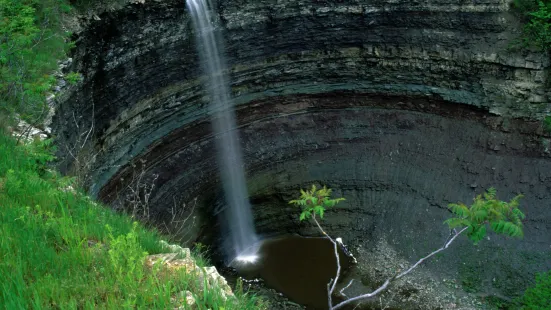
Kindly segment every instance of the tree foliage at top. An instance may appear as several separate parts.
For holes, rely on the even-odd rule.
[[[524,213],[519,209],[519,200],[524,196],[518,195],[508,202],[503,201],[496,199],[496,189],[490,188],[482,195],[476,196],[472,205],[467,207],[464,203],[450,204],[449,208],[455,216],[445,221],[451,229],[457,228],[468,227],[466,232],[468,237],[476,244],[486,236],[487,230],[486,226],[489,226],[494,232],[512,237],[523,237],[523,225],[522,221],[525,217]]]
[[[62,16],[70,11],[71,7],[63,0],[0,0],[0,109],[5,113],[19,113],[23,118],[32,122],[36,121],[45,114],[45,96],[56,80],[51,75],[57,67],[57,61],[65,56],[72,45],[67,39],[70,34],[63,30]]]
[[[521,38],[521,45],[525,47],[534,47],[543,51],[547,51],[551,49],[551,0],[515,0],[514,5],[517,10],[522,13],[525,20],[525,23],[523,29],[523,35]]]
[[[298,200],[293,200],[289,201],[289,204],[293,204],[301,207],[302,211],[300,215],[300,220],[302,221],[308,219],[313,216],[317,215],[323,220],[325,209],[333,207],[340,202],[346,200],[343,198],[330,199],[332,190],[325,186],[319,189],[313,184],[310,190],[300,190],[301,195]]]

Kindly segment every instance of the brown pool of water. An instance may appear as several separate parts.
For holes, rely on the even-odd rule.
[[[260,248],[258,260],[251,264],[238,264],[234,267],[242,277],[250,280],[258,278],[263,279],[266,285],[280,292],[294,302],[305,306],[309,309],[327,309],[327,285],[331,279],[335,277],[337,268],[333,245],[327,238],[309,238],[297,236],[286,236],[279,238],[264,240]],[[339,250],[342,272],[348,269],[350,265],[349,257]]]

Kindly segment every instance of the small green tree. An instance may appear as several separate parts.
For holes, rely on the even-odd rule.
[[[341,270],[338,252],[338,243],[324,231],[317,218],[323,219],[326,208],[334,207],[338,203],[344,200],[344,198],[331,198],[331,189],[324,187],[319,190],[314,184],[310,190],[301,190],[299,199],[292,200],[288,203],[301,207],[300,221],[312,219],[322,234],[328,238],[334,245],[334,251],[337,262],[337,270],[335,278],[328,283],[328,306],[330,310],[339,309],[357,301],[373,297],[386,290],[391,283],[410,273],[422,263],[433,256],[447,249],[457,237],[464,233],[476,244],[482,240],[487,234],[487,226],[497,234],[503,234],[510,237],[523,237],[523,227],[522,220],[526,216],[519,210],[519,201],[523,195],[518,195],[508,202],[497,200],[495,188],[488,189],[483,195],[475,197],[473,204],[469,206],[462,203],[448,205],[454,216],[444,222],[450,227],[450,234],[443,246],[420,259],[406,270],[399,273],[388,279],[378,288],[372,292],[347,299],[333,306],[332,298]]]
[[[346,200],[343,198],[330,199],[332,190],[325,186],[321,189],[317,189],[316,185],[312,185],[311,190],[300,190],[301,194],[300,198],[296,200],[292,200],[288,203],[293,204],[301,207],[302,211],[300,215],[300,220],[302,221],[310,218],[317,215],[323,220],[324,214],[326,209],[333,207],[340,202]]]
[[[524,213],[519,209],[519,200],[524,196],[518,195],[508,202],[497,200],[496,195],[496,189],[490,188],[487,192],[474,198],[474,203],[469,207],[462,203],[448,205],[455,216],[445,221],[449,226],[450,229],[461,228],[466,227],[467,236],[476,244],[486,236],[487,232],[486,226],[489,226],[494,232],[512,237],[523,237],[523,225],[522,221],[525,217]]]

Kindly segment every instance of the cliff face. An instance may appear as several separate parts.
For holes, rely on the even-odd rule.
[[[506,0],[464,1],[438,0],[355,0],[329,1],[219,0],[216,7],[223,28],[234,96],[236,101],[249,184],[259,230],[266,234],[297,231],[307,232],[297,222],[296,210],[287,209],[286,202],[297,189],[315,182],[330,185],[349,200],[329,217],[329,230],[366,247],[380,239],[388,240],[405,258],[413,258],[440,243],[446,232],[441,223],[447,217],[446,203],[459,201],[470,202],[474,194],[494,185],[504,200],[519,192],[525,193],[524,205],[529,218],[524,242],[498,241],[478,250],[464,244],[432,268],[451,274],[465,272],[454,267],[464,260],[493,262],[462,276],[479,276],[486,292],[512,296],[530,281],[534,272],[550,268],[551,211],[546,207],[550,197],[551,165],[547,140],[536,121],[549,109],[547,83],[549,64],[548,55],[507,50],[521,29]],[[189,201],[198,196],[201,207],[194,211],[203,219],[195,229],[205,231],[220,202],[212,136],[191,23],[182,0],[147,1],[104,13],[89,21],[78,35],[72,70],[84,73],[84,83],[68,91],[59,102],[53,126],[63,154],[90,128],[94,128],[86,153],[98,154],[90,167],[92,192],[113,205],[124,204],[129,182],[143,169],[143,181],[155,183],[151,204],[156,218],[162,222],[169,214],[175,200]],[[70,169],[71,159],[61,163],[62,169]]]

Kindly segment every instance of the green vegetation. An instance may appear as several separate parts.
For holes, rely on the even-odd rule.
[[[147,254],[161,253],[159,234],[133,222],[129,217],[116,213],[99,205],[77,190],[73,179],[61,176],[48,168],[48,163],[53,159],[51,142],[37,142],[27,145],[19,145],[4,133],[0,132],[0,276],[0,308],[11,309],[74,309],[169,308],[174,305],[173,297],[186,290],[194,292],[199,309],[248,309],[259,307],[259,302],[237,288],[237,299],[225,301],[217,290],[199,290],[203,283],[184,272],[168,274],[146,268],[142,265]],[[0,0],[0,118],[17,114],[30,123],[35,125],[47,114],[46,96],[56,82],[52,74],[73,46],[63,20],[73,9],[86,10],[91,7],[120,5],[126,0]],[[449,205],[455,217],[446,221],[450,228],[466,228],[467,235],[476,243],[484,237],[487,226],[499,233],[517,237],[522,236],[522,213],[518,208],[519,195],[509,202],[498,201],[493,190],[475,199],[473,205],[454,204]],[[551,50],[551,0],[515,0],[515,6],[526,20],[520,45],[546,51]],[[341,202],[344,198],[331,199],[331,190],[324,187],[318,190],[314,185],[311,190],[301,191],[301,198],[289,202],[301,206],[300,220],[323,218],[326,210]],[[551,271],[538,276],[534,287],[528,289],[521,299],[524,309],[549,309],[551,297]],[[83,78],[77,73],[70,73],[65,77],[72,85]],[[551,133],[551,115],[543,121],[544,128]],[[468,279],[469,285],[476,286],[478,280],[474,277]]]
[[[47,114],[45,97],[55,82],[55,78],[51,75],[57,67],[57,62],[64,57],[73,45],[68,39],[70,33],[63,30],[63,16],[72,9],[64,0],[0,0],[0,112],[10,114],[17,113],[24,119],[34,124]]]
[[[496,199],[496,189],[490,188],[487,192],[482,195],[478,195],[471,206],[467,206],[462,203],[454,204],[450,204],[449,207],[454,217],[445,221],[451,230],[466,228],[467,235],[475,244],[482,240],[486,235],[487,230],[485,226],[489,225],[494,232],[512,237],[523,237],[523,227],[522,220],[526,217],[519,208],[519,201],[523,196],[519,195],[507,202]],[[332,190],[325,187],[319,189],[313,184],[310,190],[300,190],[301,196],[296,200],[292,200],[288,203],[299,206],[302,210],[300,216],[301,221],[317,216],[322,219],[327,208],[333,207],[340,202],[346,200],[343,198],[330,199]]]
[[[469,207],[462,203],[449,205],[450,209],[455,216],[445,221],[451,229],[467,227],[466,234],[476,244],[486,236],[487,231],[486,226],[489,225],[492,230],[498,234],[503,234],[512,237],[523,237],[523,227],[522,220],[526,217],[519,208],[519,200],[524,196],[520,195],[515,197],[508,202],[497,200],[496,195],[496,189],[490,188],[487,192],[482,195],[475,197],[473,204]]]
[[[301,207],[302,211],[300,215],[300,219],[301,221],[309,219],[313,216],[318,215],[322,219],[323,219],[326,208],[330,208],[333,207],[340,202],[346,200],[343,198],[330,199],[332,190],[325,187],[318,190],[316,186],[313,184],[310,190],[300,190],[301,196],[296,200],[291,200],[288,204],[294,204]]]
[[[551,48],[551,0],[515,0],[514,5],[517,10],[522,14],[524,22],[523,34],[519,43],[521,47],[533,47],[543,51],[549,51]]]
[[[551,116],[546,116],[543,121],[543,128],[547,133],[551,133]]]
[[[0,0],[0,236],[0,309],[168,309],[185,305],[185,300],[179,300],[178,296],[187,291],[192,293],[198,309],[255,309],[264,307],[255,297],[244,293],[241,285],[236,288],[236,298],[225,298],[219,289],[209,286],[205,290],[203,280],[197,275],[182,271],[162,272],[161,268],[148,268],[143,264],[147,255],[161,253],[160,234],[132,221],[130,217],[116,213],[94,202],[76,188],[74,179],[62,176],[49,169],[53,148],[50,141],[19,145],[2,129],[16,114],[31,124],[39,124],[48,112],[46,97],[56,82],[53,75],[58,67],[58,61],[64,58],[73,46],[65,22],[74,9],[67,0]],[[78,0],[73,2],[81,9],[96,5],[99,1]],[[64,78],[71,84],[78,83],[83,77],[77,73],[69,73]],[[206,260],[195,252],[195,260],[201,265]],[[111,4],[123,1],[101,1]]]
[[[312,219],[322,234],[332,242],[335,248],[335,255],[337,263],[337,271],[334,279],[329,282],[328,304],[331,310],[339,309],[354,302],[373,297],[387,289],[392,282],[408,274],[425,261],[447,249],[457,237],[464,233],[477,245],[487,234],[487,225],[496,233],[512,237],[523,237],[523,227],[522,220],[526,216],[519,210],[519,202],[523,195],[519,195],[507,202],[498,200],[495,189],[491,188],[482,195],[475,197],[472,205],[468,206],[462,203],[450,204],[449,208],[452,213],[452,217],[445,221],[451,231],[450,236],[443,246],[421,258],[410,267],[387,279],[382,285],[372,292],[349,298],[333,306],[331,294],[335,291],[335,285],[338,281],[341,269],[337,249],[339,241],[332,239],[322,228],[317,218],[323,219],[326,208],[334,207],[338,203],[344,200],[344,198],[331,199],[331,189],[324,187],[318,190],[314,184],[310,190],[301,190],[299,199],[288,202],[301,208],[300,221]],[[475,291],[480,284],[480,278],[468,271],[468,276],[463,272],[462,285],[469,291]],[[543,300],[541,292],[536,290],[532,295],[536,295]],[[544,281],[539,280],[537,288],[545,286]],[[544,288],[542,291],[549,295],[549,290]],[[549,299],[546,304],[549,308]],[[538,308],[526,308],[530,309],[540,309]]]
[[[0,132],[0,248],[0,309],[166,309],[182,306],[186,303],[174,298],[187,290],[193,294],[198,309],[249,309],[261,307],[261,303],[252,296],[245,294],[239,285],[236,291],[236,298],[225,299],[220,290],[215,287],[203,288],[204,284],[198,275],[186,273],[184,269],[169,274],[158,268],[149,269],[144,264],[147,254],[161,253],[160,234],[132,221],[130,217],[116,213],[94,202],[75,187],[75,179],[61,176],[48,168],[54,149],[49,141],[20,145],[2,129],[15,114],[32,124],[38,124],[47,115],[46,97],[56,82],[53,74],[58,67],[58,61],[64,58],[72,47],[64,21],[73,9],[67,0],[0,0]],[[71,84],[78,83],[82,77],[77,73],[69,73],[64,78]],[[77,0],[77,4],[84,6],[96,1]],[[203,258],[195,254],[197,263],[205,262]]]
[[[512,237],[523,237],[523,227],[522,220],[526,217],[519,208],[519,202],[523,195],[518,195],[508,202],[497,199],[495,188],[490,188],[486,193],[477,196],[469,207],[462,203],[448,205],[454,216],[444,222],[453,230],[463,229],[453,236],[458,236],[464,231],[475,244],[481,241],[486,235],[488,227],[496,233]],[[331,199],[331,189],[324,187],[319,190],[314,184],[310,190],[301,190],[299,199],[288,202],[301,208],[300,221],[313,218],[321,232],[326,235],[316,218],[323,219],[326,209],[332,207],[345,199],[343,198]],[[510,303],[497,299],[492,302],[502,308],[533,310],[546,310],[551,309],[551,271],[537,276],[535,286],[528,288],[522,297],[514,302]],[[474,266],[460,265],[459,269],[462,276],[462,285],[467,292],[478,292],[481,285],[481,279]],[[453,237],[445,246],[423,258],[409,269],[415,268],[421,262],[449,246],[453,240]],[[374,296],[381,291],[375,291],[371,293],[352,298],[360,299]],[[407,271],[390,280],[396,279],[407,273]],[[333,309],[339,308],[340,304],[333,307]],[[326,236],[332,241],[331,237]]]
[[[82,79],[82,75],[78,73],[72,72],[65,76],[65,78],[70,84],[74,85],[78,83]]]
[[[536,278],[536,283],[534,287],[528,288],[525,292],[523,296],[520,300],[523,306],[522,309],[529,310],[546,310],[551,309],[551,270],[550,272],[539,274]]]
[[[225,301],[218,289],[202,290],[201,280],[185,272],[161,273],[159,269],[150,270],[143,263],[147,253],[154,254],[162,252],[159,234],[134,222],[128,217],[101,206],[73,188],[73,180],[48,169],[47,163],[53,159],[51,143],[38,141],[27,145],[19,145],[11,138],[0,132],[0,246],[0,309],[167,309],[175,307],[173,297],[186,290],[194,293],[199,309],[251,309],[259,307],[259,301],[237,289],[237,298]]]
[[[39,124],[48,113],[46,97],[56,83],[56,79],[53,75],[58,66],[58,62],[67,57],[68,52],[74,47],[74,43],[70,41],[71,32],[67,30],[67,17],[75,13],[75,8],[82,12],[92,8],[104,8],[123,5],[127,0],[0,0],[0,113],[10,116],[17,114],[23,119],[32,125]],[[74,84],[81,80],[81,75],[77,73],[69,73],[64,77],[70,84]]]

